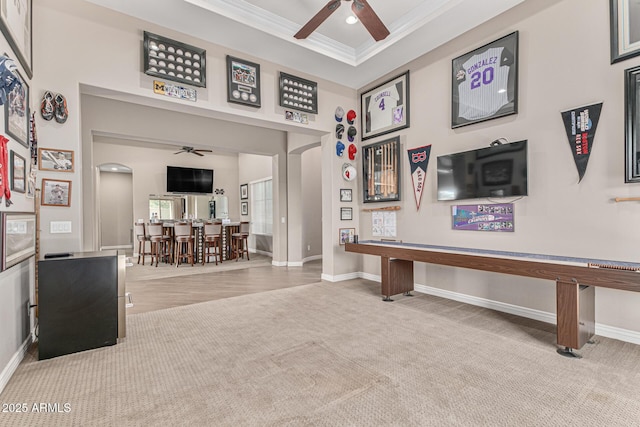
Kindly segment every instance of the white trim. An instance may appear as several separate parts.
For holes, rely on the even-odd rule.
[[[287,264],[288,267],[301,267],[303,266],[303,262],[301,261],[296,262],[288,261]]]
[[[352,273],[348,273],[344,274],[336,275],[335,276],[326,274],[323,273],[321,276],[321,280],[324,280],[332,282],[337,282],[355,279],[360,278],[360,273],[356,272]]]
[[[12,376],[15,372],[27,351],[28,348],[32,341],[32,335],[35,333],[32,331],[27,338],[13,356],[9,362],[5,367],[0,375],[0,394],[2,392]]]
[[[102,246],[101,245],[100,250],[105,250],[124,249],[133,249],[133,245],[118,245],[114,246]]]
[[[249,181],[247,184],[249,185],[254,184],[271,180],[271,181],[273,180],[272,176],[268,177],[267,177],[260,179],[252,181]]]
[[[287,262],[285,261],[276,261],[272,260],[272,265],[276,267],[285,267],[287,266]]]
[[[302,262],[303,264],[311,261],[320,260],[323,258],[321,254],[320,255],[308,256],[310,257],[303,258]]]
[[[520,306],[468,295],[419,284],[414,284],[414,291],[457,301],[468,304],[482,307],[552,324],[556,325],[556,314],[552,313]],[[640,345],[640,332],[601,324],[596,322],[595,327],[595,334],[600,336]],[[381,282],[381,276],[360,272],[358,277],[377,282]]]

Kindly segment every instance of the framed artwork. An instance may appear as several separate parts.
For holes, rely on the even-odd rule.
[[[0,270],[5,270],[17,264],[30,257],[35,255],[36,249],[36,217],[35,213],[12,212],[3,212],[0,223],[0,237],[3,243],[0,247]]]
[[[261,106],[260,85],[260,65],[255,63],[236,58],[228,55],[227,58],[227,80],[228,84],[227,101],[232,103],[236,103],[258,108]]]
[[[353,218],[353,209],[350,207],[343,207],[341,208],[340,209],[340,220],[352,220]]]
[[[452,60],[452,108],[451,112],[452,122],[452,128],[455,128],[517,113],[518,107],[518,32],[516,31],[503,37],[456,58]]]
[[[11,151],[10,159],[11,181],[11,190],[20,193],[26,193],[26,163],[25,158],[19,155],[13,151]]]
[[[25,72],[29,78],[33,78],[32,51],[32,0],[0,0],[0,29],[23,67]]]
[[[280,101],[278,105],[285,107],[309,113],[317,114],[318,110],[318,98],[317,83],[312,81],[281,72],[280,71],[279,84]]]
[[[248,184],[243,184],[241,185],[240,186],[240,199],[243,200],[247,200],[248,198]]]
[[[340,189],[340,202],[352,202],[352,189]]]
[[[74,151],[70,150],[66,150],[45,148],[38,148],[38,160],[40,170],[58,171],[65,172],[74,172]]]
[[[339,243],[340,245],[344,245],[346,243],[354,243],[355,235],[355,228],[340,228],[339,231]]]
[[[148,75],[200,87],[206,87],[206,50],[148,32],[144,31],[143,53],[144,59],[144,73]],[[154,81],[154,89],[162,90],[162,94],[195,101],[196,92],[187,88],[182,88],[176,85],[163,84],[161,89]]]
[[[376,202],[396,201],[400,200],[400,191],[401,187],[400,180],[400,140],[398,136],[394,138],[362,147],[363,177],[363,203]]]
[[[409,119],[409,70],[407,72],[389,80],[361,94],[361,118],[362,140],[364,140],[399,130],[404,128],[408,128],[410,124]]]
[[[640,182],[640,142],[638,141],[640,133],[640,66],[625,70],[625,170],[625,183]]]
[[[611,64],[640,55],[640,3],[633,0],[610,0],[610,22]]]
[[[30,124],[29,115],[29,86],[17,70],[15,72],[22,84],[21,86],[17,85],[14,88],[8,95],[4,108],[5,114],[5,128],[7,133],[16,141],[25,147],[29,147],[29,128]]]
[[[248,202],[241,202],[241,215],[248,215]]]
[[[54,206],[69,207],[71,199],[71,190],[72,182],[69,180],[60,180],[48,179],[42,178],[41,195],[41,206]]]

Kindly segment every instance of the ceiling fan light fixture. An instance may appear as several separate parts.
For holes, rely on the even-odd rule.
[[[351,15],[346,18],[346,23],[350,25],[352,25],[358,22],[358,20],[355,16]]]

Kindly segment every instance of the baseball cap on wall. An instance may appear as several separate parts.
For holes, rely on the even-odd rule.
[[[349,110],[346,116],[348,124],[353,124],[356,117],[356,112],[353,110]]]
[[[342,139],[342,136],[344,132],[345,128],[343,124],[337,124],[336,127],[336,131],[335,135],[337,139]]]
[[[344,110],[342,107],[338,106],[335,111],[335,118],[337,122],[342,122],[344,114],[345,114]]]
[[[341,141],[337,141],[336,146],[336,155],[342,158],[345,147],[345,146]]]
[[[353,181],[356,177],[357,173],[356,170],[351,164],[345,163],[344,165],[343,163],[342,174],[344,179],[348,181]]]
[[[354,137],[357,135],[357,131],[355,127],[353,126],[349,126],[347,133],[349,142],[353,142],[354,141]]]
[[[355,156],[357,152],[357,148],[354,144],[350,144],[348,148],[348,155],[350,160],[355,160]]]

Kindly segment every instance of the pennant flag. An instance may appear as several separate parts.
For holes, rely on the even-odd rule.
[[[406,150],[408,153],[414,192],[414,196],[416,201],[417,210],[419,210],[423,189],[430,155],[431,145]]]
[[[565,128],[576,166],[578,170],[580,182],[585,174],[590,154],[592,150],[596,129],[599,119],[603,103],[599,103],[566,111],[561,113]]]

